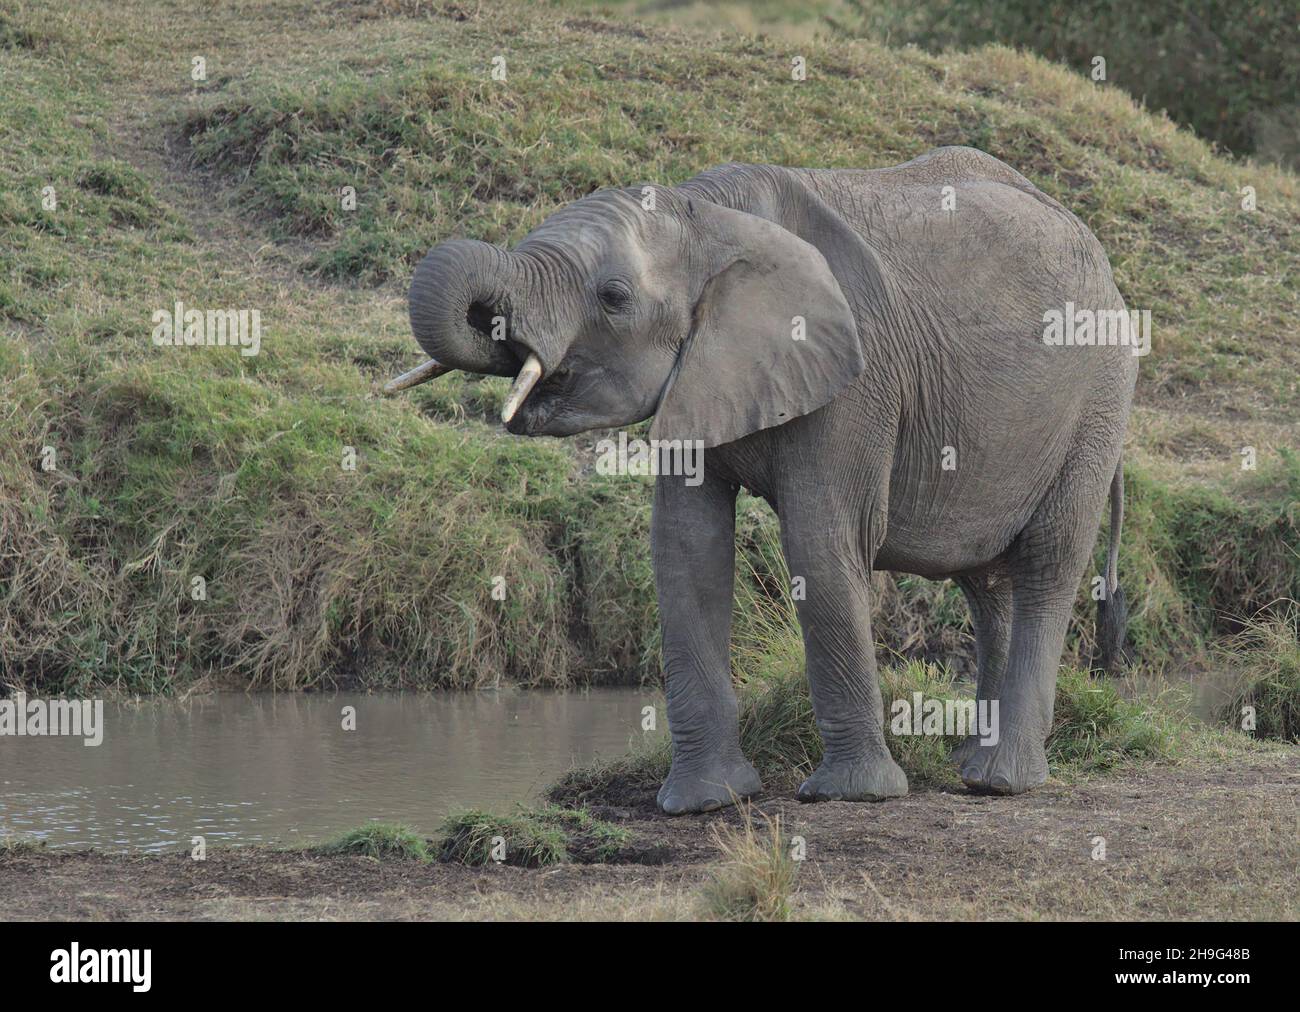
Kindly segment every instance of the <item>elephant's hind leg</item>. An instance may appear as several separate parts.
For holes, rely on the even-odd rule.
[[[978,572],[959,575],[953,579],[965,594],[970,610],[975,638],[977,673],[977,701],[984,702],[999,698],[1010,652],[1013,605],[1012,587],[1009,570],[1004,561],[1000,560],[992,566]],[[951,760],[959,766],[974,755],[981,739],[972,733],[953,750]]]
[[[1057,672],[1074,601],[1096,537],[1097,521],[1109,484],[1101,469],[1067,469],[1039,506],[1026,528],[1017,536],[1007,556],[1013,590],[1010,653],[1000,685],[987,697],[998,701],[997,741],[979,745],[960,767],[963,782],[975,791],[1014,795],[1044,783],[1048,773],[1045,746],[1053,715]]]
[[[798,790],[798,799],[807,802],[832,800],[875,801],[907,794],[906,776],[890,755],[883,735],[883,709],[876,667],[870,617],[870,576],[857,533],[828,527],[825,518],[803,510],[785,510],[781,513],[783,546],[792,577],[803,577],[804,599],[796,601],[804,640],[808,676],[815,717],[824,745],[824,760]]]

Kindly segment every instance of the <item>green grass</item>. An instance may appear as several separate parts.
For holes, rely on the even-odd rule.
[[[23,836],[11,834],[0,836],[0,857],[17,856],[39,852],[46,847],[46,842]]]
[[[1279,448],[1277,459],[1264,470],[1239,473],[1234,487],[1164,481],[1139,464],[1126,467],[1126,512],[1119,570],[1132,600],[1140,602],[1131,617],[1129,635],[1139,656],[1149,663],[1194,653],[1215,635],[1231,631],[1279,598],[1300,598],[1300,535],[1296,505],[1300,498],[1300,458],[1293,449]]]
[[[1175,754],[1181,728],[1171,715],[1153,702],[1123,698],[1113,682],[1076,669],[1064,669],[1058,674],[1053,725],[1047,743],[1048,763],[1053,775],[1066,780],[1109,771],[1123,764],[1170,757]]]
[[[588,811],[547,805],[540,808],[519,807],[513,814],[502,815],[473,810],[453,815],[443,825],[439,855],[441,860],[477,866],[500,863],[524,867],[537,867],[574,861],[582,863],[601,863],[613,860],[630,839],[629,831],[593,816]]]
[[[59,8],[0,3],[0,606],[0,685],[51,694],[179,692],[214,685],[277,689],[643,682],[659,676],[657,615],[648,548],[649,482],[591,475],[584,452],[594,438],[525,441],[504,436],[495,421],[506,381],[451,376],[392,401],[375,396],[377,382],[416,362],[402,290],[413,259],[453,234],[510,243],[563,203],[603,185],[677,181],[730,159],[827,166],[891,165],[941,143],[971,143],[1005,159],[1079,213],[1103,241],[1129,304],[1154,312],[1156,348],[1143,364],[1128,454],[1129,506],[1121,566],[1139,659],[1153,668],[1194,658],[1272,599],[1300,597],[1296,544],[1298,357],[1288,335],[1300,303],[1285,266],[1300,252],[1300,199],[1293,174],[1221,158],[1200,140],[1061,67],[999,47],[941,57],[862,41],[808,41],[809,80],[790,83],[786,42],[626,24],[557,7],[501,4],[461,11],[402,3],[329,12],[271,2],[249,3],[217,33],[211,12],[166,0]],[[775,520],[761,502],[741,499],[736,677],[790,668],[799,645],[760,608],[785,593]],[[885,647],[903,658],[970,668],[965,606],[954,586],[880,576],[876,627]],[[189,306],[259,308],[264,320],[263,354],[247,359],[224,349],[157,349],[149,342],[150,314],[179,298]],[[797,692],[773,688],[758,728],[784,727],[777,752],[813,759]],[[1066,661],[1089,657],[1095,608],[1082,587]],[[207,54],[211,79],[195,86],[177,52]],[[494,83],[486,71],[497,54],[508,55],[509,80]],[[1241,472],[1239,449],[1257,447],[1259,471]],[[1238,190],[1254,186],[1260,210],[1241,211]],[[341,210],[336,191],[356,187],[357,210]],[[356,471],[341,467],[345,446],[357,449]],[[493,577],[506,577],[506,600],[492,597]],[[206,580],[206,600],[191,597],[194,576]],[[53,471],[39,467],[46,446],[57,454]]]
[[[500,863],[525,867],[537,867],[566,862],[595,863],[613,861],[632,838],[629,831],[597,818],[582,808],[562,808],[551,805],[532,807],[520,805],[512,814],[495,814],[475,809],[451,815],[444,822],[438,839],[430,841],[404,824],[370,823],[343,833],[329,841],[306,848],[307,852],[323,855],[358,855],[380,860],[443,861],[479,866]],[[3,839],[0,845],[7,846],[8,838]]]
[[[1237,673],[1236,689],[1220,714],[1226,724],[1260,738],[1300,743],[1300,605],[1288,600],[1270,613],[1252,620],[1241,633],[1221,644],[1217,660]]]
[[[372,823],[346,832],[331,841],[308,848],[310,852],[326,855],[345,855],[362,856],[382,860],[398,859],[425,862],[431,859],[427,841],[417,833],[404,825],[388,823]]]

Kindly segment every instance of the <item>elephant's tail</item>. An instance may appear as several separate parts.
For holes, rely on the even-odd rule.
[[[1119,586],[1117,572],[1119,548],[1124,509],[1123,498],[1123,467],[1122,458],[1117,464],[1110,488],[1109,546],[1104,581],[1104,591],[1098,602],[1097,633],[1097,655],[1093,666],[1108,674],[1117,674],[1129,659],[1126,643],[1126,631],[1128,616],[1127,604],[1123,591]]]

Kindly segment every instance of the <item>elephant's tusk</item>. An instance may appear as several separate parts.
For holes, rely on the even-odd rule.
[[[503,423],[508,424],[520,406],[527,397],[542,375],[542,366],[536,354],[530,354],[517,376],[513,386],[504,404],[501,415]]]
[[[443,365],[431,359],[421,365],[389,381],[383,388],[383,392],[390,395],[426,382],[453,370],[452,367]]]

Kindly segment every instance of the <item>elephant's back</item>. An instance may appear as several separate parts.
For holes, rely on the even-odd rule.
[[[1093,282],[1096,290],[1079,293],[1096,297],[1109,296],[1113,287],[1109,263],[1101,244],[1079,218],[1004,162],[975,149],[946,146],[897,166],[866,170],[788,170],[888,262],[943,283],[952,275],[999,275],[1005,284],[1015,286],[1022,276]]]
[[[1057,211],[1070,213],[1012,167],[994,156],[974,148],[959,146],[949,146],[934,149],[909,161],[897,165],[866,169],[786,169],[848,218],[853,217],[864,197],[911,189],[939,192],[946,186],[957,188],[974,183],[995,183],[1023,194]]]
[[[919,355],[940,356],[969,374],[986,376],[993,383],[1009,374],[1031,376],[1043,387],[1114,367],[1113,360],[1128,349],[1103,348],[1088,356],[1064,355],[1044,341],[1047,316],[1075,309],[1112,313],[1126,310],[1101,243],[1077,217],[998,159],[970,148],[942,148],[900,166],[874,170],[804,170],[798,175],[879,257],[899,312],[913,323]]]
[[[995,158],[967,149],[945,149],[889,170],[799,172],[803,182],[871,247],[885,267],[893,313],[907,337],[891,346],[903,360],[888,364],[898,385],[899,422],[891,494],[891,535],[888,550],[916,566],[934,551],[934,530],[962,530],[961,550],[991,558],[1024,523],[1079,443],[1081,426],[1125,427],[1138,361],[1129,346],[1062,347],[1045,340],[1050,316],[1081,310],[1112,313],[1126,310],[1100,243],[1078,218]],[[930,558],[937,572],[970,559]],[[979,503],[992,509],[986,524],[970,520]]]

